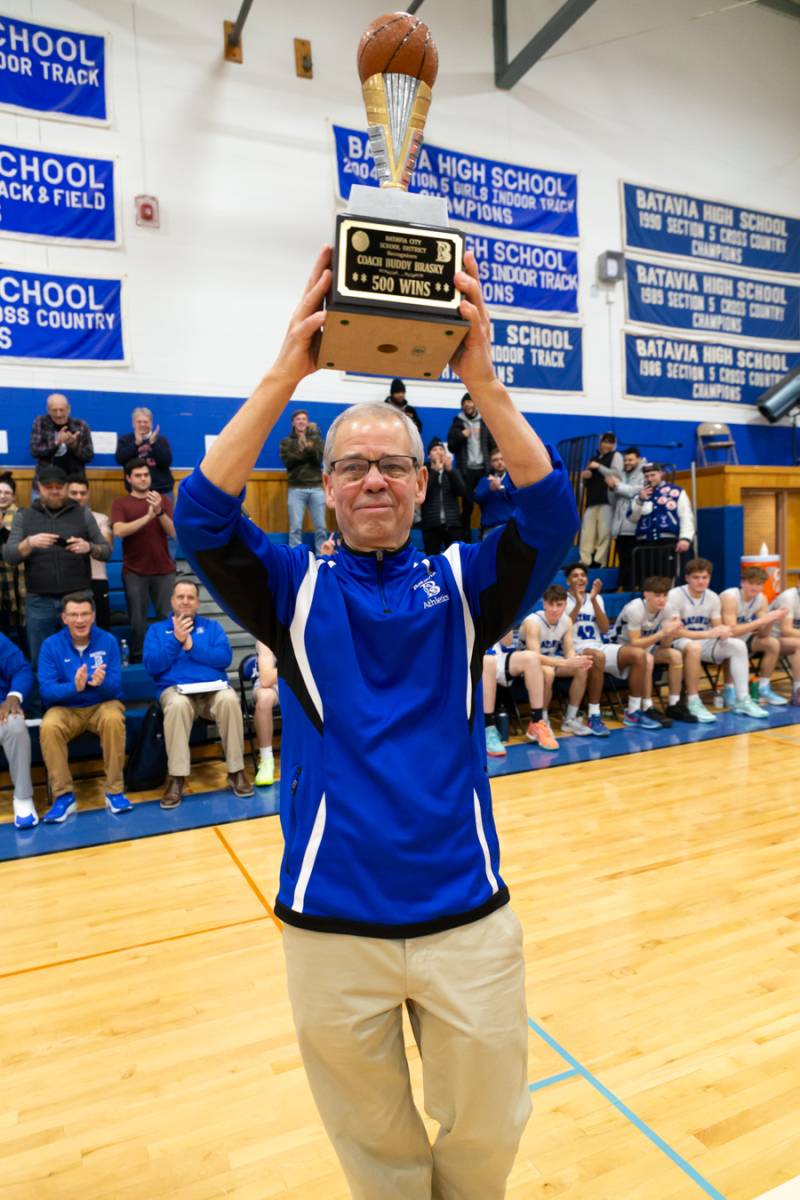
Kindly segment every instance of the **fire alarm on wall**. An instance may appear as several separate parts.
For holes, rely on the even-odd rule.
[[[158,199],[154,196],[146,195],[140,195],[135,197],[135,206],[136,224],[143,227],[160,228],[159,207]]]

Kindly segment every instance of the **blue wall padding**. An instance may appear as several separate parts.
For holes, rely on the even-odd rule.
[[[192,467],[205,452],[204,434],[218,434],[242,402],[242,398],[229,398],[78,390],[65,387],[74,415],[86,420],[93,429],[130,432],[130,411],[137,405],[147,406],[172,444],[175,467]],[[615,419],[598,415],[532,414],[527,417],[543,439],[554,444],[567,438],[614,429],[621,449],[634,444],[649,458],[672,463],[679,469],[688,468],[695,452],[696,421],[662,420],[657,403],[642,403],[642,418]],[[9,451],[0,457],[0,464],[26,465],[30,463],[29,443],[31,423],[36,415],[45,411],[47,396],[52,389],[0,388],[0,428],[8,431]],[[731,426],[742,465],[791,465],[791,429],[758,424]],[[434,435],[445,438],[462,394],[460,389],[448,389],[448,407],[418,409],[423,423],[423,441],[426,446]],[[257,467],[264,469],[279,468],[278,441],[288,433],[294,405],[290,404],[258,458]],[[302,405],[325,432],[343,406],[310,402]],[[98,467],[115,466],[113,455],[97,455],[91,465]],[[382,401],[388,389],[377,381],[373,398]],[[408,382],[408,401],[414,404],[414,382]]]
[[[729,587],[737,586],[740,581],[740,559],[744,551],[744,510],[741,505],[702,508],[698,510],[698,543],[702,556],[711,560],[714,565],[712,588],[718,593]]]

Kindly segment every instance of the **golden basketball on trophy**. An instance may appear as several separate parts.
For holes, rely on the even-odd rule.
[[[427,24],[405,11],[378,17],[365,31],[358,46],[357,61],[366,111],[369,142],[380,187],[353,185],[347,211],[337,217],[332,266],[333,277],[318,357],[319,366],[359,373],[437,379],[466,333],[469,324],[458,315],[461,298],[453,278],[463,265],[464,235],[450,226],[445,199],[407,192],[423,141],[423,133],[438,69],[438,54]]]

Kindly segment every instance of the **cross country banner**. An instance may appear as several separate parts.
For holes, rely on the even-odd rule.
[[[651,332],[633,333],[627,331],[624,335],[625,393],[627,398],[641,399],[719,402],[755,405],[759,396],[800,363],[800,351],[717,343],[657,335]]]
[[[112,366],[125,365],[127,361],[123,333],[123,283],[122,279],[94,278],[29,272],[0,266],[0,361],[23,363],[54,363]]]
[[[115,167],[114,160],[61,153],[0,143],[0,236],[79,245],[115,247],[119,244],[119,224]]]
[[[505,386],[524,390],[579,394],[583,393],[582,366],[582,328],[577,325],[555,325],[525,320],[493,318],[491,324],[492,357],[498,377]],[[440,377],[441,382],[461,382],[448,366]]]
[[[438,147],[425,142],[420,149],[409,191],[445,198],[452,220],[538,234],[571,238],[578,238],[578,182],[575,174],[501,162]],[[379,186],[366,132],[333,124],[338,198],[347,202],[353,184]]]
[[[107,91],[108,65],[107,40],[105,36],[40,25],[0,13],[0,109],[51,118],[105,125],[110,120]]]
[[[622,182],[623,243],[626,248],[652,253],[686,257],[720,265],[765,272],[800,274],[800,219],[755,210],[627,182]]]
[[[663,326],[708,334],[722,334],[741,338],[800,341],[800,287],[779,280],[701,271],[690,264],[673,261],[667,264],[626,258],[626,298],[628,321],[655,326]]]

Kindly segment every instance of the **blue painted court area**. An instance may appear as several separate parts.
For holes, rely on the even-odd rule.
[[[703,1192],[714,1200],[725,1200],[723,1194],[704,1178],[690,1162],[675,1150],[583,1065],[538,1023],[529,1017],[528,1022],[530,1029],[568,1064],[568,1069],[529,1085],[529,1091],[533,1093],[547,1087],[577,1076],[583,1079],[623,1116],[645,1137],[664,1154]]]
[[[78,813],[60,825],[45,825],[41,822],[35,829],[23,831],[16,830],[12,822],[0,824],[0,861],[5,861],[103,845],[274,815],[279,811],[279,788],[258,788],[253,797],[243,799],[235,797],[229,789],[186,795],[178,809],[166,811],[161,809],[158,800],[135,802],[131,812],[115,816],[104,809],[93,809]]]
[[[769,720],[762,720],[740,717],[726,711],[716,712],[717,720],[712,724],[689,724],[674,722],[671,728],[651,732],[625,728],[612,729],[609,738],[567,736],[559,739],[559,751],[546,751],[531,743],[509,745],[507,757],[488,759],[488,773],[492,778],[572,764],[641,753],[646,751],[733,736],[800,724],[800,708],[788,706],[768,709]]]

